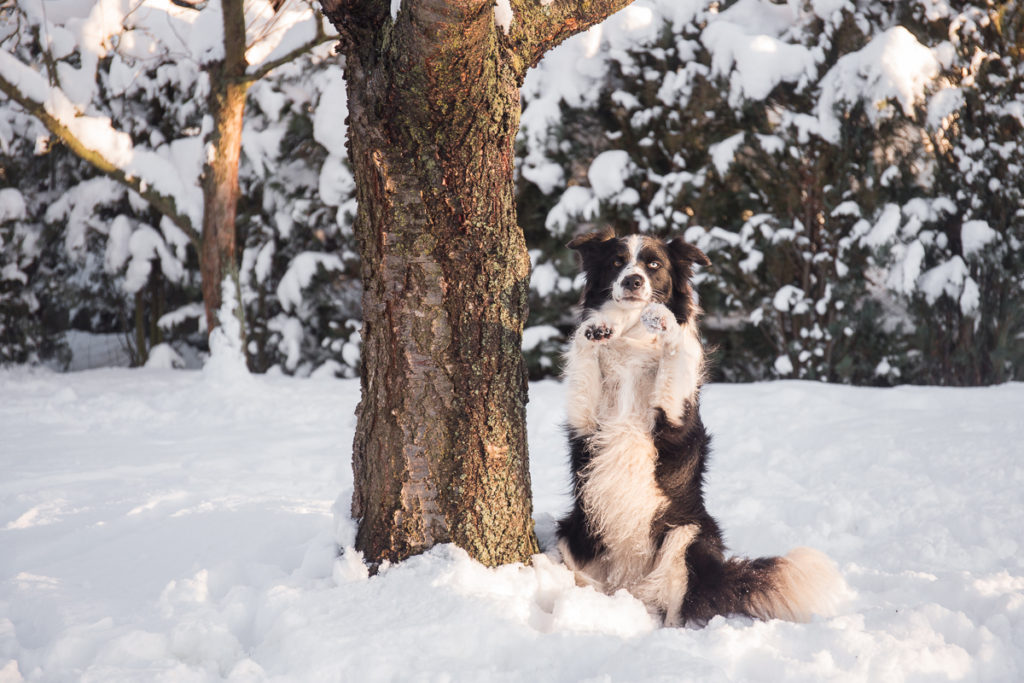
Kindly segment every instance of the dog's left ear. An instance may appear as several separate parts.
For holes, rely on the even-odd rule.
[[[669,306],[680,323],[684,323],[691,317],[693,310],[693,293],[691,285],[694,264],[705,266],[710,265],[710,259],[698,248],[688,243],[680,237],[672,240],[666,245],[672,262],[674,295]]]
[[[695,246],[686,242],[683,238],[679,237],[672,240],[668,243],[668,249],[674,264],[681,264],[685,263],[692,274],[692,264],[696,264],[702,266],[710,266],[710,261],[704,252]]]

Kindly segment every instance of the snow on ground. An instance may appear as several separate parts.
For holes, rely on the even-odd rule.
[[[807,543],[835,558],[854,592],[838,616],[805,624],[717,619],[704,629],[655,629],[642,606],[627,595],[605,596],[574,586],[568,571],[542,555],[529,567],[483,568],[454,547],[441,547],[369,578],[352,552],[337,560],[334,542],[351,543],[355,528],[346,513],[351,490],[350,449],[358,382],[239,376],[212,372],[108,369],[68,374],[16,369],[0,371],[0,681],[424,681],[1021,680],[1024,675],[1024,463],[1024,383],[981,389],[902,388],[881,390],[792,382],[706,387],[703,413],[716,441],[707,498],[737,552],[768,555]],[[560,384],[548,381],[532,385],[529,428],[538,531],[549,540],[554,519],[567,505]]]

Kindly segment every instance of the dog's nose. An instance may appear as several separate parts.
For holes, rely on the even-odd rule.
[[[643,283],[642,277],[637,274],[633,274],[624,278],[622,282],[623,289],[634,290],[640,289]]]

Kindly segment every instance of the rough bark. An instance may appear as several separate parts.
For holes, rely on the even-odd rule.
[[[323,9],[341,33],[349,107],[349,154],[356,181],[359,208],[355,228],[360,245],[364,291],[362,389],[354,447],[353,516],[360,520],[356,544],[370,562],[398,561],[439,543],[453,542],[487,565],[527,560],[535,551],[525,426],[526,374],[521,352],[522,329],[527,313],[529,260],[522,231],[517,225],[513,195],[513,144],[520,116],[519,87],[541,44],[555,45],[563,34],[539,22],[549,39],[519,31],[506,35],[494,24],[492,0],[404,0],[396,21],[392,22],[387,3],[370,0],[327,0]],[[552,13],[567,4],[612,5],[613,3],[554,3]]]
[[[236,220],[238,199],[240,194],[238,172],[246,98],[250,82],[245,76],[248,64],[245,57],[246,43],[243,0],[222,0],[225,56],[223,60],[207,67],[211,90],[208,99],[208,108],[214,127],[208,146],[208,154],[202,177],[203,201],[204,206],[199,259],[203,298],[208,330],[212,331],[219,323],[217,316],[221,303],[222,284],[226,276],[234,277],[238,292],[236,253]]]

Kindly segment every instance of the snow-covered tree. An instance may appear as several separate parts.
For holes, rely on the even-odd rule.
[[[932,95],[918,106],[914,116],[929,154],[927,161],[904,180],[906,198],[900,202],[899,228],[885,241],[889,259],[887,286],[907,309],[906,340],[903,363],[908,380],[944,384],[981,384],[1021,378],[1024,366],[1024,146],[1024,9],[1019,2],[965,2],[942,6],[916,2],[910,18],[933,45],[941,66]]]
[[[252,88],[244,135],[241,180],[240,224],[245,226],[240,273],[246,312],[249,357],[252,368],[261,372],[275,366],[288,373],[328,372],[353,377],[359,368],[360,286],[352,223],[355,212],[354,183],[345,154],[345,127],[336,120],[337,111],[345,107],[344,83],[339,67],[312,55],[282,67]]]
[[[72,68],[83,70],[83,50],[95,85],[88,103],[74,105],[94,127],[64,137],[43,127],[39,118],[25,104],[34,105],[25,92],[13,88],[11,97],[1,98],[4,167],[17,163],[47,176],[44,189],[26,173],[13,174],[42,230],[51,236],[44,258],[60,262],[72,283],[99,282],[106,288],[91,302],[83,294],[82,309],[99,308],[99,300],[113,302],[113,316],[103,313],[89,331],[133,330],[126,340],[137,361],[145,361],[146,348],[167,340],[204,347],[208,316],[201,299],[202,234],[179,222],[178,207],[161,204],[145,174],[180,183],[178,190],[193,200],[194,213],[209,218],[206,207],[219,192],[208,180],[226,174],[203,161],[230,158],[212,142],[227,143],[216,127],[217,73],[224,59],[222,13],[216,3],[189,10],[166,3],[63,4],[58,14],[33,4],[6,6],[11,28],[4,45],[9,68],[37,84],[51,70],[53,79]],[[253,3],[246,5],[249,67],[243,77],[248,105],[238,139],[242,186],[238,220],[221,220],[241,242],[240,253],[223,261],[241,275],[241,293],[251,318],[250,361],[255,371],[277,366],[288,372],[304,372],[326,365],[340,374],[353,373],[358,363],[357,309],[354,305],[350,232],[352,183],[343,164],[345,126],[320,124],[326,133],[314,135],[312,122],[322,101],[340,88],[322,74],[330,69],[330,38],[310,6],[301,2]],[[68,150],[82,154],[75,141],[103,142],[95,129],[127,146],[131,157],[151,160],[130,177],[69,159]],[[49,285],[43,276],[18,285],[29,293]],[[327,263],[331,274],[316,277],[309,260]],[[55,102],[63,92],[57,81],[46,92]],[[43,309],[62,308],[62,299],[44,300]]]
[[[655,5],[653,13],[634,23],[644,35],[640,47],[624,48],[614,34],[606,39],[598,68],[578,54],[549,74],[525,112],[520,172],[536,219],[561,240],[597,221],[659,234],[684,234],[710,254],[713,266],[698,276],[708,316],[705,328],[719,351],[719,372],[730,378],[799,377],[860,382],[889,382],[907,378],[975,383],[1006,378],[1020,347],[1019,280],[1012,274],[1019,229],[1019,146],[1012,142],[1019,133],[1019,13],[1015,4],[819,2],[777,4],[764,0]],[[974,359],[972,372],[958,372],[950,355],[988,355],[996,346],[1004,368],[992,374],[996,361]],[[565,122],[589,121],[583,146]],[[587,89],[561,85],[573,66]],[[966,255],[960,247],[963,225],[978,247]],[[980,294],[981,271],[991,274],[988,293]],[[552,251],[553,264],[563,265],[564,254]]]
[[[237,277],[236,224],[239,161],[246,94],[251,85],[290,61],[331,40],[318,13],[304,1],[277,3],[235,0],[200,4],[118,0],[53,4],[32,0],[3,7],[4,27],[0,42],[0,86],[7,123],[4,139],[57,140],[109,180],[89,179],[63,193],[64,207],[46,212],[55,221],[68,220],[68,250],[82,249],[91,230],[108,236],[106,267],[114,271],[125,268],[124,290],[131,295],[142,291],[155,262],[166,280],[187,287],[190,259],[198,264],[207,326],[215,326],[223,277]],[[121,221],[91,221],[94,206],[119,194],[132,206]],[[148,315],[154,322],[162,313],[158,306]]]

